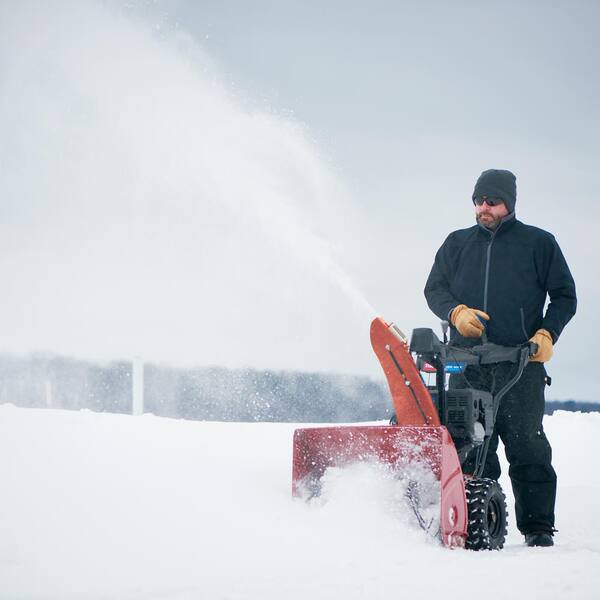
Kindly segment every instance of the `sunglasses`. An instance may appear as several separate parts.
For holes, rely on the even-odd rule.
[[[504,202],[501,198],[496,198],[484,196],[481,196],[473,198],[474,205],[481,206],[485,202],[488,206],[492,207],[500,205]]]

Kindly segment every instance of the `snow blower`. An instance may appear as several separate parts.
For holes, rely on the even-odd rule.
[[[376,317],[371,324],[370,334],[372,346],[383,368],[391,394],[395,415],[389,425],[311,427],[298,429],[294,432],[292,489],[294,496],[313,497],[319,495],[323,476],[329,467],[343,467],[357,462],[376,461],[384,463],[399,476],[409,466],[419,465],[431,471],[438,482],[440,491],[439,537],[445,546],[478,550],[502,548],[506,537],[507,517],[505,496],[498,481],[482,477],[483,470],[497,412],[501,399],[520,378],[529,359],[536,351],[535,345],[530,343],[515,347],[506,347],[486,342],[471,348],[453,347],[447,340],[447,323],[443,322],[443,342],[429,328],[414,329],[410,342],[396,326]],[[447,374],[461,372],[468,366],[480,366],[505,361],[515,363],[515,375],[503,388],[494,393],[473,389],[448,389]],[[421,514],[418,481],[408,481],[406,496],[421,526],[426,530],[431,526]],[[435,375],[435,385],[426,385],[422,372]],[[469,457],[469,472],[463,472]]]

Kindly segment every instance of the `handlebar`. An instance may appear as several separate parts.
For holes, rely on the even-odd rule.
[[[441,356],[442,362],[460,362],[469,365],[484,365],[502,362],[509,362],[516,363],[520,361],[524,349],[527,349],[527,358],[530,358],[536,354],[538,349],[537,344],[530,342],[516,346],[501,346],[490,342],[468,348],[451,346],[449,345],[442,349]]]
[[[526,351],[525,362],[537,353],[539,347],[531,341],[515,346],[503,346],[489,342],[484,338],[481,344],[467,347],[461,346],[454,346],[446,342],[442,343],[430,328],[415,328],[412,334],[409,347],[411,352],[417,354],[421,360],[428,362],[437,368],[436,364],[445,366],[451,363],[461,363],[465,366],[478,366],[504,362],[518,363],[521,359],[523,351]]]

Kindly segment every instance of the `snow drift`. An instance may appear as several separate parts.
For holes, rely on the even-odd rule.
[[[511,525],[506,547],[502,552],[478,553],[446,550],[427,537],[416,525],[402,498],[402,484],[375,467],[362,465],[331,475],[323,499],[310,503],[291,499],[291,447],[293,424],[244,424],[169,420],[147,415],[141,418],[117,415],[18,408],[0,405],[0,480],[2,484],[0,519],[0,598],[11,600],[29,598],[168,598],[387,598],[395,590],[410,598],[464,598],[466,592],[484,589],[487,598],[520,597],[540,598],[594,598],[599,588],[600,527],[595,516],[600,477],[591,460],[600,450],[600,414],[558,413],[546,419],[546,429],[554,447],[559,486],[556,547],[549,549],[527,549],[515,529],[510,498]]]

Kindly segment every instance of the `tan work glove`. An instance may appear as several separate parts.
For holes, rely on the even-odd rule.
[[[478,316],[486,320],[490,319],[489,315],[481,310],[470,308],[463,304],[460,304],[454,308],[450,316],[450,320],[462,336],[467,337],[480,337],[484,331],[484,326],[478,318]]]
[[[539,329],[529,341],[537,344],[538,350],[534,356],[530,358],[531,361],[538,362],[547,362],[553,357],[553,341],[550,332],[544,329]]]

